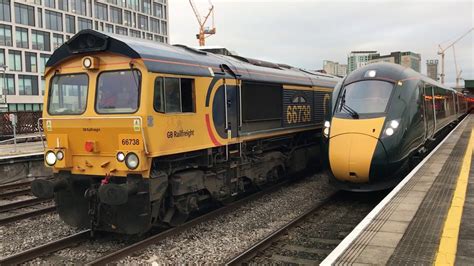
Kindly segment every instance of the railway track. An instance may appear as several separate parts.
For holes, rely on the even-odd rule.
[[[10,223],[12,223],[21,220],[34,217],[45,214],[55,212],[57,207],[53,206],[48,206],[50,207],[36,208],[33,210],[25,212],[19,214],[15,214],[4,218],[0,218],[0,226]]]
[[[2,192],[0,195],[0,199],[4,199],[11,198],[24,195],[28,195],[31,194],[31,189],[29,188],[23,188],[21,189],[20,189],[12,191]]]
[[[27,195],[31,194],[31,190],[30,187],[33,180],[28,180],[28,181],[13,183],[8,184],[0,185],[0,199],[5,199],[14,197],[18,196]],[[48,179],[52,177],[50,176],[38,176],[33,178],[44,178]]]
[[[25,200],[18,201],[3,205],[0,206],[0,213],[2,217],[0,219],[0,226],[10,223],[25,219],[30,218],[48,213],[54,212],[56,209],[54,205],[44,206],[47,203],[52,203],[52,199],[43,199],[34,198]],[[11,215],[3,215],[9,212],[14,213]],[[19,209],[25,209],[27,208],[29,209],[24,211]]]
[[[16,201],[8,204],[2,205],[0,205],[0,213],[7,212],[9,211],[18,209],[23,208],[35,206],[43,203],[52,202],[52,201],[53,200],[49,199],[32,198],[30,199],[20,201]]]
[[[29,186],[31,185],[32,181],[27,181],[23,182],[11,183],[8,184],[0,185],[0,191],[7,190],[17,189],[20,188],[24,187]]]
[[[27,250],[13,255],[5,258],[0,259],[0,265],[17,265],[31,260],[41,256],[47,254],[79,244],[84,241],[88,239],[90,235],[90,230],[85,230],[70,236],[62,238],[58,240],[36,247]]]
[[[46,213],[55,212],[55,206],[43,206],[47,203],[51,203],[52,199],[29,198],[24,200],[16,201],[1,205],[0,206],[0,225],[4,225],[10,223],[24,219],[33,217],[41,215]],[[0,186],[0,190],[3,190],[1,194],[0,193],[0,198],[4,199],[7,198],[13,198],[18,196],[30,194],[30,186],[32,181],[25,181],[27,182],[16,183],[4,185]],[[14,213],[11,215],[4,215],[9,212]],[[19,210],[21,209],[25,209],[28,208],[28,210]],[[5,189],[8,192],[3,192]]]
[[[151,236],[135,242],[125,247],[103,255],[85,264],[88,265],[102,265],[113,262],[125,257],[141,251],[153,244],[162,241],[168,237],[178,234],[192,227],[216,217],[232,211],[246,203],[278,189],[292,182],[292,180],[287,180],[269,188],[252,194],[248,196],[224,206],[197,217],[177,227],[162,230],[157,233],[151,235]],[[86,230],[71,236],[60,239],[22,252],[0,259],[0,265],[20,264],[34,259],[40,257],[44,257],[58,251],[75,245],[79,245],[89,239],[92,231]]]
[[[315,265],[321,262],[357,225],[383,197],[387,193],[369,194],[361,195],[343,192],[336,192],[324,200],[318,203],[301,215],[290,221],[282,227],[246,250],[229,260],[226,264],[230,265],[253,264],[310,264]]]

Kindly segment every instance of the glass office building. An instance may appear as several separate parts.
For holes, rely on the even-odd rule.
[[[84,29],[92,29],[161,42],[168,43],[168,11],[167,0],[0,0],[0,90],[0,111],[37,111],[42,109],[44,90],[44,81],[43,77],[44,67],[52,52],[77,32]]]

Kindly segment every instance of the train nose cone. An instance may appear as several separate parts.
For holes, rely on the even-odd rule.
[[[369,180],[370,169],[373,155],[378,141],[378,139],[371,136],[360,134],[342,134],[331,139],[329,154],[330,166],[335,178],[341,181],[346,181],[358,183],[368,182]]]
[[[331,170],[335,178],[341,181],[346,181],[356,183],[365,183],[369,181],[370,171],[374,154],[376,150],[380,134],[383,126],[384,118],[358,120],[346,119],[338,119],[334,118],[332,123],[331,134],[329,142],[329,161]]]

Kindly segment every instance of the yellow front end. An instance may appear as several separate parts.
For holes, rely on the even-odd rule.
[[[352,119],[338,118],[334,117],[332,120],[329,143],[329,161],[331,170],[336,180],[357,183],[365,183],[369,181],[371,163],[385,121],[384,117],[368,119]]]
[[[97,118],[92,119],[84,118],[72,118],[65,120],[61,119],[47,118],[44,119],[49,126],[46,130],[47,142],[47,149],[46,153],[52,151],[56,154],[57,161],[50,166],[46,160],[46,165],[53,167],[55,172],[62,170],[67,170],[74,174],[126,176],[127,173],[134,172],[146,175],[149,165],[145,150],[145,143],[142,133],[142,128],[133,125],[142,123],[140,117],[124,118],[115,118],[111,117]],[[136,154],[139,162],[135,169],[127,167],[125,159],[130,154]],[[123,154],[123,160],[119,160],[120,154]],[[63,155],[57,156],[60,151]]]
[[[45,152],[45,164],[53,168],[53,172],[66,171],[79,175],[112,176],[125,176],[129,174],[137,174],[148,177],[151,160],[148,156],[148,146],[145,135],[147,126],[143,119],[146,119],[146,105],[139,106],[134,113],[98,113],[96,109],[98,78],[100,74],[115,71],[130,71],[132,63],[134,71],[141,72],[141,88],[148,86],[146,77],[147,72],[141,63],[125,57],[104,53],[100,57],[80,56],[63,63],[55,69],[48,69],[46,76],[47,88],[45,92],[45,101],[42,122],[47,141],[47,146]],[[88,76],[88,82],[84,112],[77,114],[59,114],[50,112],[50,98],[58,95],[50,95],[51,81],[56,77],[63,75],[84,75]],[[152,92],[141,89],[139,102],[146,103]],[[84,67],[85,58],[93,58],[90,70]],[[127,160],[131,155],[134,161],[138,161],[137,165],[127,166]]]

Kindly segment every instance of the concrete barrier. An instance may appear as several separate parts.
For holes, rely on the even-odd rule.
[[[29,160],[31,161],[13,162],[10,164],[4,164],[0,165],[0,184],[4,184],[24,180],[36,177],[41,177],[52,176],[52,169],[45,166],[43,160]]]

